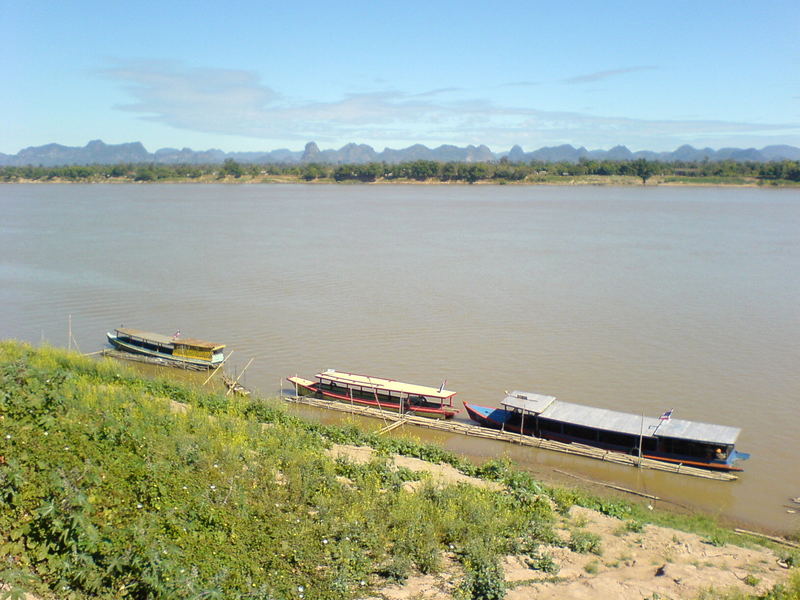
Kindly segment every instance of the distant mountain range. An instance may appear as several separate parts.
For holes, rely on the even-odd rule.
[[[226,152],[216,149],[197,151],[189,149],[162,148],[150,154],[140,142],[109,145],[100,140],[92,140],[84,147],[69,147],[54,143],[42,146],[25,148],[15,155],[0,154],[0,166],[51,166],[130,163],[190,164],[215,164],[231,159],[241,163],[260,163],[300,164],[309,163],[342,164],[359,164],[373,162],[397,163],[424,160],[443,162],[496,162],[506,157],[511,162],[577,162],[581,159],[624,161],[642,158],[667,162],[685,161],[690,162],[730,160],[764,162],[784,160],[800,160],[800,148],[786,145],[772,145],[759,149],[724,148],[717,150],[709,148],[697,149],[686,144],[671,152],[631,151],[624,146],[617,146],[608,150],[589,150],[568,145],[541,148],[531,152],[525,152],[516,144],[509,152],[494,153],[486,145],[459,147],[447,144],[432,149],[418,144],[404,149],[385,149],[378,153],[369,145],[350,143],[338,149],[320,150],[315,142],[309,142],[301,152],[284,149],[261,152]]]

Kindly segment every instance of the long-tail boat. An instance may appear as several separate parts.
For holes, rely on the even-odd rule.
[[[294,385],[297,395],[308,395],[396,412],[443,419],[452,418],[459,411],[452,406],[455,392],[444,389],[445,382],[438,388],[400,382],[394,380],[333,370],[333,368],[316,374],[316,382],[295,376],[287,379]]]
[[[749,459],[749,454],[735,450],[735,443],[741,430],[735,427],[711,424],[672,418],[672,409],[656,418],[559,401],[553,396],[516,391],[507,394],[500,408],[481,406],[463,402],[469,417],[483,426],[568,443],[576,443],[660,461],[723,471],[743,471],[734,462]]]
[[[120,327],[111,332],[107,332],[108,341],[117,348],[127,352],[144,355],[168,362],[207,368],[214,368],[224,361],[224,345],[197,339],[181,337],[179,330],[172,336],[133,329]]]

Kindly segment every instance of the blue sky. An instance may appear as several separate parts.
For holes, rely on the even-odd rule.
[[[38,1],[0,0],[0,54],[3,66],[3,91],[0,95],[0,152],[15,153],[25,146],[55,142],[79,147],[96,138],[112,143],[140,141],[151,151],[164,147],[234,150],[300,149],[312,139],[322,148],[336,148],[351,142],[390,147],[484,144],[499,152],[519,143],[525,150],[567,143],[594,149],[625,145],[632,149],[672,150],[685,143],[700,147],[760,147],[771,144],[800,145],[800,18],[796,0],[675,2],[480,2],[464,1],[348,2],[176,2]]]

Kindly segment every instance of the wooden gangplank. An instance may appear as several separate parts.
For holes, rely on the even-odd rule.
[[[452,433],[501,441],[595,459],[613,463],[721,481],[730,481],[739,478],[730,472],[714,471],[677,464],[673,464],[611,451],[575,443],[571,444],[487,428],[472,424],[448,421],[384,411],[375,408],[316,398],[308,396],[285,396],[284,401],[381,419],[395,422],[390,425],[383,427],[379,433],[384,433],[406,424]]]

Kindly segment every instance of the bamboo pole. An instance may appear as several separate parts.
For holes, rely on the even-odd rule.
[[[378,405],[378,409],[382,412],[384,412],[381,406],[380,400],[379,400],[376,388],[373,388],[374,396]],[[386,419],[385,415],[381,415],[385,423]]]
[[[644,412],[642,412],[641,419],[640,428],[639,445],[638,449],[639,463],[641,469],[642,455],[642,442],[643,436],[644,416]]]
[[[660,497],[642,492],[623,487],[594,480],[580,476],[558,469],[553,469],[554,471],[583,481],[617,490],[655,500],[660,500]]]
[[[737,528],[733,530],[737,533],[754,536],[764,538],[780,544],[795,548],[800,548],[800,544],[795,543],[780,537],[773,536],[752,531],[744,529]]]
[[[384,434],[403,425],[405,420],[401,419],[394,422],[384,427],[377,431],[377,434],[380,435]]]
[[[224,357],[223,361],[218,366],[209,376],[203,383],[202,386],[205,386],[214,376],[234,352],[232,349],[231,351],[228,355]]]

